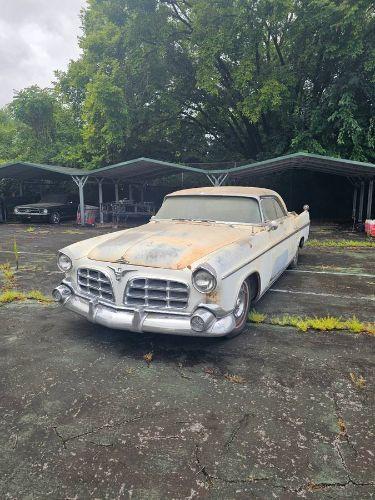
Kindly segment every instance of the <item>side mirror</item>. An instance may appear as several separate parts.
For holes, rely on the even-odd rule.
[[[305,211],[309,211],[309,207],[310,209],[309,205],[305,204],[304,206],[303,204],[303,210]]]
[[[270,221],[268,222],[267,223],[267,227],[269,231],[273,231],[277,229],[278,227],[278,225],[276,221]]]

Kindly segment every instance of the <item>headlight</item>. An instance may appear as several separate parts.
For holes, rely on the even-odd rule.
[[[44,215],[48,214],[48,209],[43,209],[43,214],[46,214]]]
[[[64,254],[60,253],[58,257],[57,264],[60,270],[64,272],[65,272],[69,271],[72,267],[72,262],[70,258]]]
[[[14,209],[14,214],[18,214],[18,209],[16,206]]]
[[[204,293],[208,293],[212,291],[216,288],[217,282],[216,277],[212,273],[205,269],[201,268],[193,272],[192,281],[195,288],[200,292]]]

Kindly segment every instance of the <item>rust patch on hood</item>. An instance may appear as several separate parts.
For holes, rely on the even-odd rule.
[[[168,221],[164,222],[151,223],[124,232],[116,238],[99,244],[89,253],[88,258],[95,260],[109,262],[123,262],[138,266],[174,269],[183,269],[205,256],[244,237],[249,230],[222,224],[217,224]]]

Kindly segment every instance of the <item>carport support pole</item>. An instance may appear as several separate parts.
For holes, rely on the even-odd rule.
[[[80,215],[81,219],[80,223],[83,227],[85,224],[85,217],[84,196],[84,187],[87,181],[88,177],[87,176],[77,177],[73,177],[72,178],[78,187],[79,189],[80,210]]]
[[[98,192],[99,206],[99,210],[100,222],[102,225],[104,221],[103,212],[103,189],[102,191],[103,178],[99,179],[97,179],[98,185]]]
[[[119,182],[117,181],[114,182],[115,190],[115,201],[118,202],[119,200]]]
[[[360,222],[360,224],[363,220],[363,214],[364,196],[364,191],[365,185],[364,181],[361,181],[360,197],[359,204],[358,222]]]
[[[132,201],[133,201],[133,193],[132,186],[133,185],[129,184],[129,200]]]
[[[368,191],[367,210],[367,219],[371,219],[372,212],[372,208],[373,190],[373,184],[374,182],[372,178],[369,182]]]
[[[358,187],[356,186],[354,186],[353,197],[352,213],[353,225],[353,229],[356,222],[356,213],[357,205],[358,191]]]

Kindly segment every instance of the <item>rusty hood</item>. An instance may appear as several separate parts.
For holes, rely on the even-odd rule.
[[[89,252],[88,258],[95,260],[114,263],[121,262],[137,266],[142,266],[171,269],[182,269],[191,265],[196,261],[211,253],[244,237],[244,229],[223,224],[196,222],[170,221],[166,222],[152,222],[143,226],[125,231],[108,241],[100,243]]]

